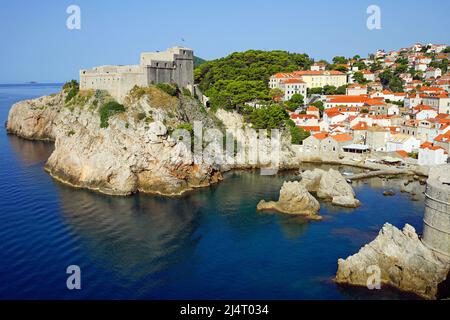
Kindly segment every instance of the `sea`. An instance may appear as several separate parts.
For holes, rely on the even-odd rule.
[[[361,247],[373,240],[386,221],[400,228],[409,223],[421,234],[424,208],[423,195],[413,196],[400,192],[401,180],[372,179],[352,184],[362,207],[355,209],[338,208],[321,201],[322,221],[308,221],[300,217],[285,215],[273,212],[257,212],[256,205],[261,200],[276,200],[284,180],[299,180],[297,171],[282,172],[272,176],[263,175],[258,171],[235,171],[227,173],[223,182],[213,186],[196,190],[174,198],[144,194],[138,194],[127,197],[113,197],[86,190],[72,188],[54,180],[42,169],[54,148],[53,143],[29,141],[8,134],[2,125],[0,138],[0,299],[89,299],[148,299],[152,300],[197,299],[329,300],[356,299],[410,299],[415,297],[389,288],[374,290],[337,285],[334,281],[338,260],[357,253]],[[61,89],[62,84],[22,84],[18,85],[0,85],[0,123],[5,124],[11,106],[18,101],[55,93]],[[70,289],[71,265],[79,269],[79,289]],[[343,173],[359,173],[357,168],[337,167]],[[329,167],[304,164],[301,169],[325,168]],[[394,190],[396,195],[391,197],[382,196],[385,190]]]

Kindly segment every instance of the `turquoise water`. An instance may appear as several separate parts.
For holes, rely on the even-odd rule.
[[[373,240],[384,223],[388,221],[399,227],[409,222],[421,233],[421,221],[424,205],[422,198],[412,199],[409,195],[398,192],[395,197],[385,197],[381,194],[387,189],[398,190],[399,180],[387,181],[375,179],[353,185],[363,205],[355,210],[338,209],[323,202],[321,212],[325,219],[320,222],[307,222],[300,218],[273,213],[257,213],[254,207],[262,199],[275,199],[284,180],[295,179],[295,172],[287,172],[273,177],[261,176],[256,172],[230,172],[223,182],[213,187],[198,190],[177,198],[168,198],[141,194],[126,198],[106,196],[89,191],[73,189],[54,181],[42,169],[53,148],[53,144],[27,141],[7,134],[3,128],[0,133],[0,299],[289,299],[316,299],[409,298],[393,290],[370,292],[364,289],[346,288],[335,285],[332,280],[337,268],[337,260],[355,253],[365,244]],[[16,101],[58,91],[59,85],[34,85],[8,86],[0,85],[0,121],[5,123],[10,106]],[[66,288],[66,267],[73,264],[80,265],[82,290],[72,292]]]

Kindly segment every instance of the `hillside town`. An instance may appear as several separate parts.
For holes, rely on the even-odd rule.
[[[380,50],[366,58],[356,57],[348,59],[341,57],[335,58],[332,66],[325,62],[316,62],[310,67],[310,71],[297,71],[286,73],[278,73],[271,76],[268,85],[276,101],[305,101],[295,110],[288,113],[298,127],[308,132],[309,136],[302,143],[302,153],[307,156],[332,158],[357,157],[372,161],[383,159],[396,164],[416,164],[426,166],[433,166],[447,163],[449,159],[450,143],[450,71],[449,67],[450,49],[447,45],[428,45],[416,44],[411,47],[389,52]]]

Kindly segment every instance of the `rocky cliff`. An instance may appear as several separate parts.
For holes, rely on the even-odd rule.
[[[449,263],[437,256],[421,242],[413,227],[407,224],[402,231],[387,223],[382,229],[375,240],[362,248],[358,253],[345,259],[339,259],[336,279],[337,283],[361,286],[366,286],[374,280],[375,270],[379,271],[380,284],[390,285],[404,291],[411,292],[427,299],[435,299],[439,297],[439,289],[443,287],[450,267]]]
[[[227,130],[246,127],[241,115],[221,110],[216,116],[206,111],[199,102],[184,91],[176,94],[156,87],[144,88],[134,88],[125,99],[124,105],[119,105],[104,91],[78,91],[69,86],[57,94],[17,103],[10,110],[7,125],[7,132],[27,139],[55,141],[55,149],[44,168],[56,179],[76,187],[91,189],[110,195],[127,195],[137,192],[156,193],[166,195],[179,195],[186,191],[216,183],[222,179],[221,171],[236,168],[250,168],[260,166],[252,163],[237,164],[225,159],[226,155],[217,161],[219,153],[217,149],[223,142],[221,138],[217,141],[203,142],[201,158],[192,153],[194,136],[187,137],[191,145],[186,140],[173,137],[172,133],[178,129],[182,129],[192,134],[195,122],[202,122],[203,129],[215,129],[223,133]],[[295,162],[287,137],[283,143],[283,157],[280,166],[285,167]]]
[[[137,89],[131,92],[124,106],[117,105],[105,91],[80,91],[71,99],[67,90],[53,95],[17,103],[10,110],[7,125],[8,132],[29,139],[55,141],[55,148],[46,165],[46,170],[55,178],[76,187],[86,188],[113,195],[128,195],[138,191],[168,195],[177,195],[194,188],[206,186],[222,179],[219,168],[203,163],[194,163],[192,156],[184,143],[173,139],[169,133],[180,127],[189,127],[192,121],[201,121],[207,126],[214,126],[215,120],[202,110],[195,99],[182,95],[172,96],[155,87],[143,89]]]

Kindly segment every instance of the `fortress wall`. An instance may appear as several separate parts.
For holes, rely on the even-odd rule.
[[[450,258],[450,186],[441,182],[442,175],[446,173],[450,173],[450,166],[442,166],[438,174],[430,174],[430,177],[427,182],[425,206],[424,223],[423,243],[428,247],[445,258]]]
[[[147,85],[161,83],[170,83],[175,82],[175,81],[173,77],[173,68],[165,68],[153,66],[150,66],[146,68],[147,72],[146,70]]]
[[[146,86],[146,83],[144,74],[140,72],[114,73],[105,73],[88,72],[84,73],[80,73],[80,89],[84,90],[88,89],[101,90],[107,90],[111,96],[120,103],[123,103],[125,97],[128,93],[135,85],[142,86]]]
[[[163,52],[159,52],[141,53],[140,65],[114,66],[102,66],[87,70],[80,70],[80,89],[107,90],[118,102],[122,103],[128,92],[135,86],[145,87],[152,84],[165,83],[175,83],[180,87],[187,87],[192,89],[194,83],[193,70],[194,72],[193,51],[187,48],[175,47]]]

